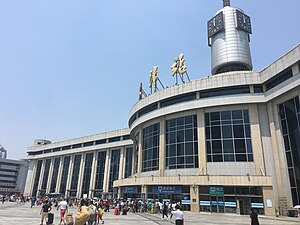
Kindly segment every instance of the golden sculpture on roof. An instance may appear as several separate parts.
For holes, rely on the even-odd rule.
[[[173,78],[176,74],[176,85],[178,82],[178,75],[183,83],[184,83],[184,75],[186,75],[189,81],[190,81],[189,77],[187,73],[187,68],[185,64],[184,54],[182,53],[181,53],[178,58],[174,58],[174,62],[171,67],[172,73]]]
[[[179,56],[179,64],[178,68],[179,66],[178,70],[181,75],[186,73],[187,69],[187,68],[184,63],[185,62],[184,55],[182,52]]]
[[[177,72],[178,74],[178,64],[179,58],[174,58],[174,62],[171,67],[172,72],[172,76],[174,76]]]
[[[151,87],[151,92],[152,94],[152,89],[153,89],[155,93],[157,89],[157,85],[158,75],[157,77],[158,71],[158,66],[154,66],[152,71],[150,71],[149,87],[150,89]]]
[[[142,96],[146,97],[147,95],[145,91],[143,90],[143,86],[142,82],[140,82],[139,89],[139,100],[140,100],[144,97]]]

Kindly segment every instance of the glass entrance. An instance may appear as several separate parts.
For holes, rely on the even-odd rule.
[[[214,195],[210,196],[210,202],[211,212],[214,213],[224,213],[224,205],[225,207],[224,200],[224,196],[212,196]]]

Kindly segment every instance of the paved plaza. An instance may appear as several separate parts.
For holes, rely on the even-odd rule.
[[[1,204],[0,202],[0,225],[40,225],[40,215],[39,217],[40,207],[36,207],[30,208],[30,203],[23,204],[9,203]],[[185,225],[249,225],[249,216],[241,216],[230,214],[212,214],[184,212],[185,220]],[[136,214],[130,213],[126,216],[118,215],[120,216],[115,216],[112,211],[104,214],[105,224],[120,225],[142,224],[145,225],[169,225],[174,224],[174,220],[162,220],[159,215],[151,215],[147,213],[142,213]],[[296,218],[282,217],[276,218],[260,216],[259,219],[261,225],[293,225],[300,224],[300,219]],[[59,216],[58,212],[55,208],[53,212],[55,215],[54,224],[57,225],[59,222]],[[72,207],[71,211],[76,214],[77,209]]]

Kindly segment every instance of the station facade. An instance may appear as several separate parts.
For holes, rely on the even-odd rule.
[[[208,22],[208,37],[212,52],[212,76],[175,85],[155,92],[139,100],[130,110],[128,122],[129,128],[53,143],[37,140],[34,145],[28,148],[28,158],[30,162],[25,194],[35,196],[51,193],[60,193],[67,197],[121,197],[127,199],[137,199],[165,201],[180,201],[184,209],[196,212],[210,212],[248,214],[250,207],[256,208],[261,214],[275,215],[275,209],[285,214],[287,210],[300,202],[300,106],[299,102],[300,90],[300,44],[260,72],[253,72],[249,46],[249,34],[251,33],[250,18],[240,10],[230,6],[229,1],[225,1],[227,5]]]

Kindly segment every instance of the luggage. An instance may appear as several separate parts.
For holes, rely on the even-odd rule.
[[[119,213],[118,212],[118,208],[115,208],[114,211],[114,215],[118,215]]]
[[[122,215],[127,215],[127,208],[125,207],[124,206]]]
[[[52,213],[48,213],[48,220],[47,224],[50,224],[48,225],[53,224],[54,218],[54,214]]]
[[[67,213],[66,218],[66,224],[69,225],[73,225],[74,223],[73,214],[71,213]]]

